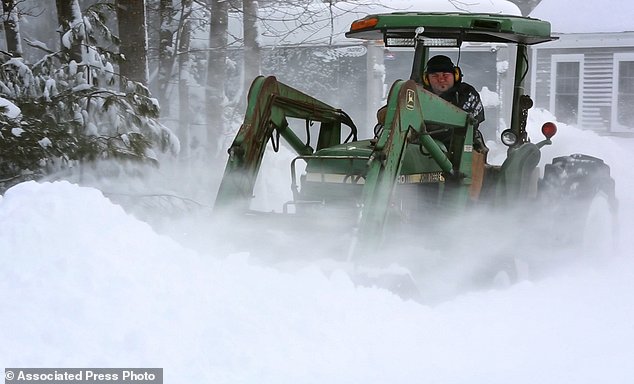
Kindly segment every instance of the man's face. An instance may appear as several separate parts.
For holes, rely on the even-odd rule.
[[[450,72],[436,72],[434,73],[430,73],[427,75],[431,87],[433,92],[438,95],[443,93],[447,91],[453,87],[455,82],[454,78],[454,74]]]

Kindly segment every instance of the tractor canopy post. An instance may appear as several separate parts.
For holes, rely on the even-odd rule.
[[[526,130],[526,120],[527,110],[532,106],[532,102],[529,103],[530,97],[524,94],[525,90],[525,78],[529,69],[528,64],[528,52],[526,44],[517,44],[516,62],[513,92],[513,98],[511,122],[511,129],[518,139],[516,145],[520,145],[528,141],[528,136]]]

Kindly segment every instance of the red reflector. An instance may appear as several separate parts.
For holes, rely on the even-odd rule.
[[[542,125],[542,129],[541,129],[544,136],[548,139],[549,139],[555,135],[557,131],[557,127],[555,123],[551,122],[547,122]]]
[[[370,17],[372,18],[366,18],[358,20],[353,22],[351,26],[350,31],[360,30],[363,29],[375,27],[378,23],[378,18],[374,17]]]

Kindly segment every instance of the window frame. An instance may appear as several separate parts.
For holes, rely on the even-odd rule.
[[[577,109],[577,116],[576,121],[570,122],[571,124],[578,125],[582,122],[583,90],[584,66],[584,54],[553,54],[551,57],[550,97],[549,104],[550,111],[556,118],[556,102],[557,96],[556,92],[557,78],[557,64],[562,63],[579,63],[579,68],[578,92]]]
[[[634,132],[634,127],[626,126],[618,122],[618,106],[619,104],[618,100],[620,85],[619,86],[620,70],[620,63],[624,61],[629,61],[634,62],[634,52],[621,52],[617,53],[614,53],[613,57],[612,98],[613,101],[611,111],[611,117],[610,132]]]

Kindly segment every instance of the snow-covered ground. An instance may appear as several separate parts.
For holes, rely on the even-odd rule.
[[[64,182],[19,184],[0,198],[0,364],[4,367],[164,367],[165,383],[384,383],[407,382],[448,383],[575,383],[634,383],[634,264],[631,258],[634,201],[630,192],[634,186],[632,141],[603,137],[563,125],[544,157],[578,151],[596,155],[611,163],[621,204],[621,256],[600,267],[573,266],[535,281],[528,280],[505,288],[464,293],[432,306],[403,300],[386,290],[355,286],[343,271],[327,275],[311,265],[295,272],[284,272],[252,263],[246,254],[223,255],[220,240],[209,239],[204,248],[187,247],[130,215],[95,189]],[[530,116],[533,130],[549,115],[537,111]]]

